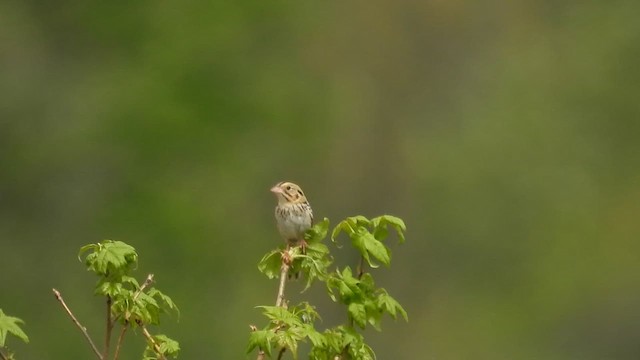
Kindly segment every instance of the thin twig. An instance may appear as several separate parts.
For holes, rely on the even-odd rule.
[[[111,313],[112,298],[107,295],[106,308],[106,325],[105,342],[105,346],[103,356],[107,360],[109,356],[109,351],[111,336],[112,331],[114,322],[112,318]]]
[[[285,286],[288,274],[288,272],[290,268],[289,264],[285,261],[283,260],[282,266],[281,269],[279,287],[276,302],[276,306],[279,307],[284,305],[284,294]]]
[[[9,360],[7,354],[6,356],[0,348],[0,358],[3,360]]]
[[[121,330],[119,335],[117,345],[116,343],[116,348],[114,358],[114,360],[116,360],[118,359],[121,347],[124,337],[125,334],[128,328],[128,325],[124,325]]]
[[[133,298],[132,302],[136,303],[135,302],[139,296],[145,289],[147,287],[154,282],[154,274],[148,274],[147,277],[143,283],[134,295]],[[124,319],[128,324],[131,314],[128,310],[125,315],[125,319]]]
[[[360,259],[358,266],[357,277],[358,280],[360,280],[364,274],[365,273],[364,268],[365,267],[364,256],[361,256]]]
[[[279,307],[284,306],[285,300],[284,295],[285,285],[288,278],[288,273],[290,266],[288,262],[283,258],[280,276],[280,280],[279,285],[277,298],[276,302],[276,306]],[[279,352],[277,359],[281,360],[286,350],[286,347],[283,347]],[[273,331],[279,331],[277,329]]]
[[[155,341],[144,325],[141,325],[142,330],[143,334],[152,345],[154,350],[159,357],[163,360],[166,360],[166,358],[162,353],[159,346]]]
[[[286,351],[286,347],[284,347],[279,351],[278,358],[276,359],[281,360],[283,356]]]
[[[100,360],[104,359],[90,337],[87,331],[86,327],[82,326],[73,314],[69,308],[64,301],[59,291],[55,289],[52,289],[54,294],[56,298],[61,304],[71,319],[81,331],[84,335],[96,355]]]
[[[135,294],[134,293],[133,301],[135,301],[139,295],[143,292],[145,288],[152,284],[154,281],[154,274],[151,273],[147,275],[147,277],[141,286]]]

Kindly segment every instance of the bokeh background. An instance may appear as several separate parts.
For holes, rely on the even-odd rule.
[[[491,1],[247,2],[163,1],[42,2],[8,0],[0,4],[0,309],[24,320],[31,344],[8,340],[20,359],[89,359],[94,355],[50,293],[55,286],[96,339],[102,339],[103,303],[91,294],[95,280],[75,257],[80,246],[109,238],[131,243],[140,252],[139,278],[155,272],[158,287],[173,297],[182,310],[179,323],[168,317],[160,330],[181,342],[183,359],[244,359],[249,325],[266,323],[255,306],[273,303],[277,285],[256,271],[259,258],[280,243],[272,217],[275,201],[268,188],[282,179],[301,183],[318,217],[329,217],[334,224],[345,216],[390,213],[404,218],[408,226],[406,245],[392,244],[393,266],[374,272],[378,282],[407,307],[410,323],[385,321],[382,333],[366,332],[379,359],[638,359],[640,355],[640,28],[638,1]],[[330,326],[345,317],[316,286],[309,293]],[[124,359],[139,359],[143,342],[127,339]],[[356,261],[347,246],[338,252],[342,264]]]

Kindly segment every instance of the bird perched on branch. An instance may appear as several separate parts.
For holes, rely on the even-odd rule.
[[[280,182],[270,189],[275,194],[278,200],[278,204],[275,208],[275,216],[279,232],[287,243],[287,251],[292,246],[300,245],[304,254],[306,247],[306,243],[304,239],[304,234],[313,225],[313,212],[300,186],[290,182]]]

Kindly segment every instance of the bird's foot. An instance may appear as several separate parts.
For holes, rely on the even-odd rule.
[[[298,246],[300,247],[301,253],[301,254],[306,255],[306,249],[307,251],[308,243],[303,239],[298,242]]]

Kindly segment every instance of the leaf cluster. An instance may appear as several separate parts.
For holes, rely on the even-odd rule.
[[[297,358],[298,342],[307,342],[311,344],[310,359],[331,359],[335,358],[368,360],[376,358],[374,352],[354,326],[364,329],[368,324],[379,331],[382,314],[387,313],[395,319],[399,313],[407,321],[407,313],[402,307],[385,289],[376,287],[372,275],[360,269],[356,276],[348,265],[342,269],[328,270],[334,260],[328,248],[323,242],[329,231],[329,220],[325,218],[322,222],[318,223],[305,234],[305,239],[308,245],[304,255],[299,248],[288,249],[288,254],[292,260],[291,268],[294,273],[301,272],[306,278],[305,290],[315,281],[324,282],[329,296],[334,302],[342,304],[346,307],[348,323],[322,331],[316,330],[315,323],[320,317],[313,306],[306,302],[291,307],[259,306],[270,323],[263,329],[254,329],[250,336],[247,353],[260,349],[271,358],[274,348],[280,349],[280,354],[288,349]],[[370,220],[362,216],[350,217],[339,223],[332,231],[331,238],[334,243],[342,231],[350,237],[352,244],[370,267],[378,267],[376,261],[389,267],[391,260],[391,252],[383,242],[387,238],[389,226],[396,231],[400,242],[404,242],[405,223],[400,219],[389,215],[383,215]],[[277,249],[266,254],[258,264],[258,269],[270,278],[278,278],[283,261],[283,250]]]
[[[308,338],[314,343],[321,335],[315,329],[313,324],[319,317],[314,307],[304,301],[297,306],[290,308],[275,306],[258,306],[263,309],[263,313],[270,321],[268,325],[262,329],[253,331],[250,336],[247,352],[248,354],[257,347],[263,350],[269,356],[271,356],[273,348],[285,348],[290,350],[295,358],[297,358],[297,353],[298,343]]]
[[[78,257],[82,262],[82,256],[86,254],[84,262],[88,270],[95,273],[99,277],[94,293],[106,297],[110,312],[109,320],[111,328],[116,320],[123,327],[129,327],[133,328],[160,324],[160,314],[172,312],[179,314],[179,310],[171,298],[155,287],[150,286],[153,282],[153,274],[149,274],[141,285],[130,273],[137,267],[138,255],[132,246],[120,241],[105,240],[99,243],[86,245],[80,249]],[[179,343],[164,335],[155,335],[147,339],[147,347],[144,353],[144,359],[153,359],[157,356],[177,356],[179,349]]]
[[[330,278],[326,282],[329,295],[333,301],[341,303],[347,306],[348,314],[350,322],[354,323],[363,329],[369,324],[377,330],[381,330],[380,323],[381,317],[384,312],[389,314],[395,319],[398,313],[407,321],[408,319],[407,314],[401,305],[382,288],[376,288],[374,282],[372,275],[368,273],[363,274],[360,279],[354,277],[350,267],[345,267],[342,272],[337,271],[331,274]]]
[[[402,219],[389,215],[383,215],[370,220],[361,215],[349,217],[338,224],[332,232],[331,239],[335,243],[338,235],[342,232],[346,233],[351,240],[352,245],[356,248],[367,262],[372,268],[376,268],[380,266],[370,259],[374,258],[389,267],[391,260],[391,253],[389,249],[383,242],[388,237],[388,227],[390,226],[396,230],[400,244],[405,241],[404,233],[406,227]]]

